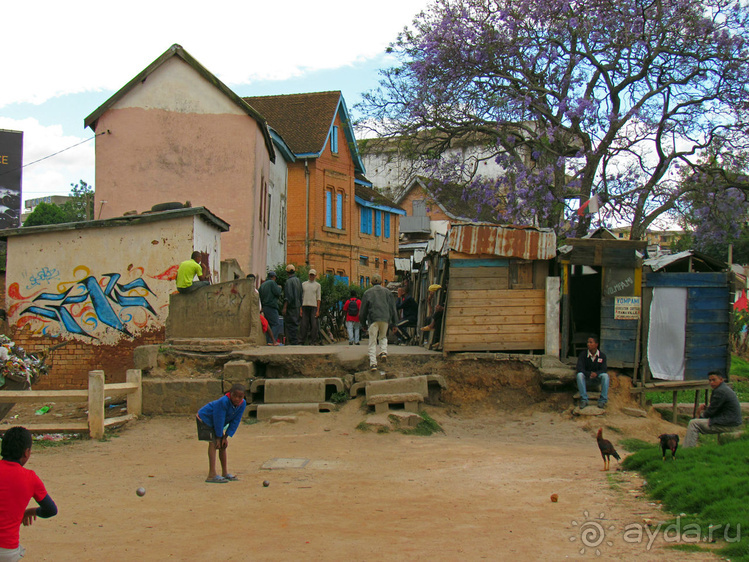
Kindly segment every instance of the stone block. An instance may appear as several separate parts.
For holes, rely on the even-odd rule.
[[[142,382],[143,400],[143,414],[148,415],[197,413],[198,409],[207,403],[220,397],[222,393],[221,381],[214,379],[158,379],[144,378]]]
[[[641,409],[628,407],[622,407],[621,409],[622,413],[632,417],[647,417],[647,412]]]
[[[140,346],[134,349],[133,356],[134,368],[146,371],[156,368],[158,355],[160,346],[158,345],[148,345],[144,346]]]
[[[389,411],[390,404],[403,404],[406,411],[411,412],[418,412],[419,403],[423,402],[424,397],[418,392],[410,393],[386,394],[373,395],[367,399],[367,405],[374,405],[376,414],[383,413]]]
[[[224,364],[223,371],[224,380],[245,385],[249,379],[253,379],[255,375],[255,364],[252,362],[238,360],[236,361],[230,361]]]
[[[264,387],[264,404],[289,404],[312,403],[319,403],[325,401],[325,390],[326,384],[325,379],[266,379]]]
[[[169,340],[177,338],[251,338],[260,342],[264,342],[259,316],[259,298],[250,279],[237,279],[200,288],[193,292],[185,294],[176,293],[170,294],[169,313],[166,323],[166,338]]]
[[[373,381],[366,384],[365,392],[368,403],[372,396],[381,395],[406,394],[413,393],[417,393],[425,400],[428,396],[428,382],[426,376],[418,376],[414,377],[408,377],[378,381]]]
[[[743,430],[738,431],[723,433],[718,434],[718,443],[722,445],[728,443],[739,440],[742,436],[744,432]]]
[[[298,423],[298,416],[274,416],[270,418],[269,423],[273,424],[274,423],[283,423],[281,422],[290,423]]]
[[[575,407],[573,411],[573,415],[586,416],[599,416],[605,414],[605,410],[599,408],[595,406],[590,406],[590,405],[583,409],[578,408],[580,407]]]
[[[258,420],[268,420],[276,416],[287,416],[303,412],[315,413],[316,415],[320,410],[320,406],[316,403],[305,403],[303,404],[259,404],[256,411]]]

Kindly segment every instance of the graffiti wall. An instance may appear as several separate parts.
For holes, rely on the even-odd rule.
[[[92,275],[89,267],[79,264],[63,276],[58,268],[44,267],[28,276],[22,288],[17,281],[8,285],[8,296],[12,304],[7,313],[15,320],[13,325],[17,330],[28,325],[32,333],[54,337],[67,336],[79,336],[90,341],[118,339],[117,335],[132,336],[144,329],[164,323],[155,307],[164,308],[158,304],[158,291],[170,291],[162,282],[171,280],[173,266],[155,276],[144,276],[145,272],[142,267],[133,267],[130,271],[105,273],[98,276]]]
[[[97,345],[113,345],[123,338],[132,339],[145,332],[163,330],[168,313],[169,294],[175,291],[175,281],[178,263],[190,257],[195,237],[195,216],[133,224],[116,223],[109,227],[50,230],[25,234],[8,238],[7,295],[6,307],[11,330],[24,330],[34,335],[77,340]],[[214,229],[212,238],[205,235],[208,228],[202,227],[200,237],[215,252],[220,246],[220,232]]]

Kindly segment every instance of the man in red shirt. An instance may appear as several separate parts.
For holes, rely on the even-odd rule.
[[[22,427],[13,427],[6,431],[2,439],[0,467],[0,562],[14,562],[19,560],[25,555],[25,550],[19,543],[20,525],[30,526],[37,517],[48,518],[57,514],[57,507],[48,494],[43,483],[34,472],[23,467],[30,457],[32,442],[31,432]],[[40,507],[27,508],[29,501],[33,497]]]

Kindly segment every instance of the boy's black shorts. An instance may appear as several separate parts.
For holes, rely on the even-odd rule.
[[[197,428],[198,439],[202,441],[216,441],[216,436],[212,426],[205,424],[200,418],[196,416]]]

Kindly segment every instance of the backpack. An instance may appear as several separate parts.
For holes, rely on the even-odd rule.
[[[349,302],[348,310],[347,312],[348,316],[354,317],[359,315],[359,305],[356,298],[351,298]]]

